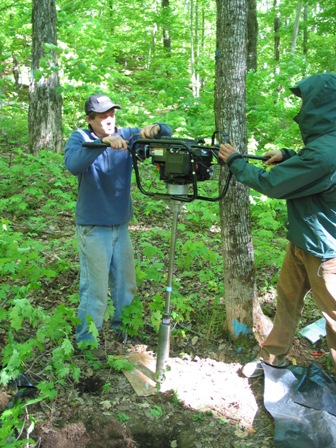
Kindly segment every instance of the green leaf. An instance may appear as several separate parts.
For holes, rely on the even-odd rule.
[[[62,348],[64,352],[66,355],[70,355],[74,352],[74,348],[72,344],[69,339],[65,338],[62,344]]]

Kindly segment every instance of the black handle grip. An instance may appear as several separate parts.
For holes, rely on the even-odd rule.
[[[95,149],[99,149],[108,147],[108,145],[104,143],[100,140],[98,142],[98,140],[96,141],[86,142],[82,142],[82,146],[85,147]]]
[[[265,161],[269,159],[269,157],[263,156],[259,156],[246,154],[242,154],[242,157],[247,159],[260,160]]]

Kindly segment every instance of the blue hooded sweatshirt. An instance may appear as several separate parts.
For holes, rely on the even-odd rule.
[[[70,172],[78,177],[78,196],[76,210],[76,224],[83,225],[118,225],[128,223],[133,215],[133,211],[130,192],[131,184],[132,160],[130,151],[116,150],[109,147],[93,149],[81,146],[84,141],[101,141],[90,129],[74,131],[68,140],[65,147],[65,166]],[[128,141],[134,136],[140,133],[140,128],[122,128],[116,129],[115,136],[119,136]],[[160,126],[160,137],[172,135],[172,129],[167,125],[157,122]]]

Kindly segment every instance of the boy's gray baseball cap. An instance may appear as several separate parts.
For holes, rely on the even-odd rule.
[[[103,113],[114,108],[117,109],[121,109],[120,105],[116,104],[107,96],[103,94],[96,94],[92,95],[86,100],[85,105],[85,112],[87,116],[90,112],[92,112]]]

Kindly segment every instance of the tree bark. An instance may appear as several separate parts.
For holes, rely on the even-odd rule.
[[[168,55],[170,55],[171,51],[171,42],[169,24],[169,17],[170,13],[169,11],[170,5],[169,0],[162,0],[161,4],[162,8],[163,16],[164,20],[163,31],[163,45],[165,50]]]
[[[61,152],[63,148],[62,131],[62,99],[60,91],[58,72],[58,61],[56,49],[57,43],[57,17],[55,0],[33,0],[32,21],[32,78],[30,86],[30,96],[28,121],[29,127],[29,150],[33,153],[37,153],[43,149],[57,152]]]
[[[280,29],[281,25],[280,18],[277,14],[276,17],[274,19],[274,58],[276,62],[279,62],[280,58]]]
[[[197,97],[196,74],[195,76],[196,71],[195,66],[195,46],[194,25],[194,0],[191,0],[190,3],[190,61],[191,79],[191,83],[193,95],[195,97]]]
[[[299,30],[299,25],[300,17],[302,6],[302,2],[299,2],[297,7],[293,33],[292,37],[291,50],[291,54],[293,54],[295,53],[297,38]]]
[[[248,0],[248,6],[247,29],[247,71],[251,70],[256,71],[257,69],[257,44],[258,28],[257,13],[256,4],[256,0]]]
[[[254,259],[253,247],[251,233],[251,223],[249,203],[249,189],[243,185],[232,180],[227,194],[220,204],[220,214],[222,234],[226,314],[225,328],[233,338],[247,335],[253,329],[253,304],[256,298]],[[215,102],[216,129],[228,131],[235,147],[243,153],[246,149],[246,91],[247,47],[247,0],[217,0],[217,58],[216,69]],[[227,173],[227,169],[223,169],[221,176],[222,184]]]
[[[303,54],[306,55],[308,54],[308,20],[309,12],[308,5],[306,2],[304,5],[304,19],[303,38]]]

